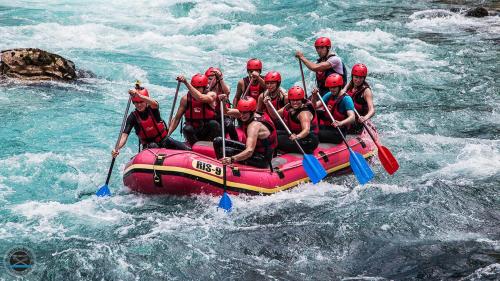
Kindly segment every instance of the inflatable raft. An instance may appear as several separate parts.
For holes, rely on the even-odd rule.
[[[132,158],[125,168],[123,177],[124,185],[136,192],[148,194],[163,194],[186,195],[204,193],[219,195],[223,194],[223,166],[219,160],[215,159],[215,153],[211,142],[197,142],[193,147],[193,151],[184,151],[160,148],[143,150]],[[285,190],[309,181],[308,177],[302,166],[302,154],[289,153],[280,155],[272,160],[272,168],[263,169],[237,164],[230,165],[226,167],[228,193],[233,194],[245,193],[250,194],[271,194]],[[321,143],[314,152],[314,156],[318,159],[329,175],[333,176],[350,172],[349,153],[344,143],[339,144]],[[376,146],[366,131],[364,130],[358,135],[348,135],[348,142],[353,150],[363,155],[364,158],[371,158],[376,152]],[[379,138],[373,125],[369,123],[375,138]]]

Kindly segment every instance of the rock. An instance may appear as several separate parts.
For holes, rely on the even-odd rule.
[[[50,53],[40,49],[26,48],[6,50],[0,52],[0,76],[5,76],[7,77],[33,81],[52,80],[58,80],[67,81],[76,79],[77,75],[74,63],[56,54]]]
[[[465,16],[472,17],[484,17],[489,16],[488,10],[486,8],[482,7],[478,7],[469,9],[465,12]]]

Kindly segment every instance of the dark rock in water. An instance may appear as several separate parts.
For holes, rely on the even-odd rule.
[[[56,54],[50,53],[40,49],[26,48],[6,50],[0,52],[0,76],[5,76],[7,77],[33,81],[56,80],[68,81],[76,79],[77,75],[74,63]]]
[[[478,7],[470,9],[465,12],[465,16],[472,17],[484,17],[489,16],[488,10],[486,8],[482,7]]]

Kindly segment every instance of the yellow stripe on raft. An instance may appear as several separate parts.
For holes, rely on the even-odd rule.
[[[133,164],[127,168],[124,172],[124,175],[135,169],[152,170],[161,171],[176,172],[183,173],[199,177],[222,185],[224,179],[191,169],[173,166],[162,166],[146,164]],[[285,190],[295,186],[303,182],[310,182],[309,176],[304,178],[300,179],[281,186],[278,186],[274,188],[264,188],[257,186],[251,185],[235,182],[230,181],[226,181],[227,187],[233,187],[241,189],[250,190],[255,192],[271,194]],[[327,172],[329,174],[339,170],[341,170],[350,166],[349,162],[345,163],[329,169]],[[373,156],[375,152],[370,152],[362,156],[366,158]]]

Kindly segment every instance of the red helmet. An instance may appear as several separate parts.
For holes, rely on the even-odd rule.
[[[247,70],[252,70],[261,71],[262,69],[262,63],[259,59],[253,58],[247,62]]]
[[[264,79],[266,83],[267,82],[276,82],[280,83],[281,81],[281,76],[279,72],[275,71],[271,71],[266,74]]]
[[[299,86],[292,86],[288,91],[288,99],[291,100],[303,100],[305,97],[305,93],[303,89]]]
[[[328,76],[325,81],[325,87],[330,88],[340,86],[342,86],[344,82],[342,76],[336,73],[335,73]]]
[[[198,73],[194,75],[191,80],[191,85],[195,87],[206,87],[208,84],[208,80],[207,76],[206,76],[202,74]]]
[[[147,89],[143,88],[139,90],[135,90],[139,93],[137,94],[144,96],[149,97],[149,93],[148,93]],[[141,98],[137,97],[133,97],[132,100],[132,102],[136,103],[137,102],[142,102],[143,100]]]
[[[205,75],[206,77],[207,75],[207,77],[215,74],[212,73],[212,71],[218,71],[222,73],[220,69],[215,67],[210,67],[206,70]]]
[[[257,107],[257,103],[255,99],[251,97],[245,97],[244,99],[240,99],[237,104],[237,108],[240,112],[244,112],[255,111]]]
[[[359,63],[353,66],[351,74],[354,76],[359,76],[366,77],[368,72],[366,65]]]
[[[315,47],[331,47],[331,42],[329,38],[325,37],[319,37],[315,42]]]

